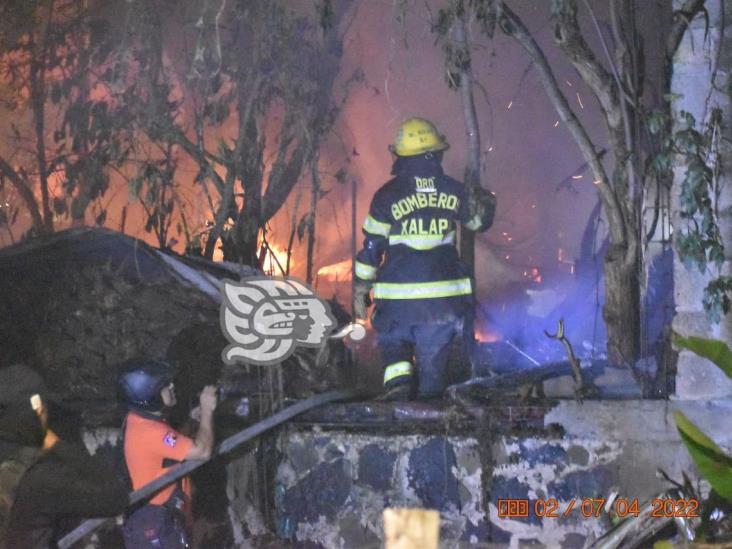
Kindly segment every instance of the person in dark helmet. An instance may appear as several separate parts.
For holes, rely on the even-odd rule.
[[[439,397],[446,389],[446,370],[449,347],[454,338],[465,336],[468,343],[473,339],[474,287],[467,268],[459,258],[456,246],[456,224],[472,231],[486,231],[492,223],[496,202],[493,194],[479,186],[470,188],[444,174],[441,163],[449,144],[430,121],[420,118],[410,118],[402,123],[390,148],[395,158],[392,168],[393,178],[381,187],[373,197],[367,217],[363,225],[364,245],[356,257],[353,305],[357,318],[366,318],[372,287],[375,305],[372,323],[377,332],[377,341],[385,366],[383,399],[392,400]]]
[[[128,495],[124,485],[118,480],[113,468],[97,461],[83,449],[60,439],[48,426],[48,405],[49,393],[40,375],[28,366],[18,364],[0,368],[0,547],[4,549],[35,549],[55,547],[55,541],[61,537],[62,524],[74,519],[122,515],[128,502]]]
[[[129,361],[123,365],[118,376],[119,393],[129,409],[122,428],[125,462],[134,491],[166,473],[169,467],[186,460],[206,460],[211,457],[214,441],[213,414],[217,403],[215,386],[206,386],[200,396],[200,420],[198,430],[194,438],[187,437],[172,428],[166,420],[166,412],[177,403],[174,384],[175,370],[169,363],[145,359]],[[161,490],[145,504],[130,513],[122,530],[127,549],[164,548],[180,548],[189,546],[191,523],[190,517],[191,491],[187,478]]]

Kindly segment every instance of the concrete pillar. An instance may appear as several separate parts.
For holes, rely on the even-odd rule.
[[[715,108],[721,108],[723,112],[724,135],[728,140],[732,134],[732,111],[728,89],[732,70],[732,0],[714,0],[705,3],[709,14],[709,27],[707,31],[704,17],[699,16],[694,19],[677,51],[674,62],[671,90],[674,95],[672,103],[672,115],[678,122],[681,111],[689,112],[696,118],[698,129],[708,122],[711,111]],[[687,270],[674,250],[675,314],[672,327],[679,334],[721,339],[732,342],[732,315],[728,315],[718,326],[707,321],[702,303],[703,291],[710,279],[718,276],[715,267],[711,267],[711,273],[702,275],[698,269]],[[677,365],[676,394],[679,399],[706,399],[732,396],[732,382],[712,364],[686,351],[681,351]],[[724,169],[722,174],[720,206],[720,227],[724,241],[726,258],[721,274],[728,275],[732,272],[730,261],[732,257],[732,219],[729,209],[732,204],[732,179],[729,169],[732,164],[732,152],[729,146],[722,146],[721,152]],[[674,228],[676,235],[685,224],[679,215],[679,197],[685,170],[683,159],[676,158],[671,202]],[[674,0],[676,10],[682,2]]]

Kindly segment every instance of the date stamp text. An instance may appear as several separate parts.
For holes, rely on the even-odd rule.
[[[631,516],[637,517],[642,514],[647,514],[652,517],[663,518],[694,518],[699,517],[699,501],[693,498],[684,499],[654,498],[647,505],[640,504],[637,498],[616,497],[610,500],[603,498],[573,498],[568,501],[560,501],[555,498],[538,499],[534,500],[524,499],[497,499],[497,506],[498,518],[526,518],[532,514],[538,517],[547,518],[555,518],[568,517],[574,512],[583,518],[595,518],[600,517],[602,513],[613,513],[620,518]]]

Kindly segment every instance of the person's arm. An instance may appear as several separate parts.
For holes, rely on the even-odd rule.
[[[369,214],[363,224],[364,242],[363,248],[357,253],[355,265],[355,280],[353,300],[354,309],[357,318],[367,318],[366,310],[370,304],[369,294],[371,286],[376,279],[378,270],[383,260],[384,254],[388,246],[388,237],[391,230],[391,223],[386,214],[379,209],[376,196],[371,205]]]
[[[378,269],[383,259],[384,253],[388,245],[387,239],[383,236],[365,233],[364,243],[363,247],[358,253],[356,257],[356,280],[370,285],[376,278]]]
[[[186,461],[195,459],[206,460],[210,459],[213,450],[214,442],[214,432],[213,415],[217,403],[216,390],[215,386],[209,385],[204,388],[200,396],[200,424],[192,445],[185,456]]]

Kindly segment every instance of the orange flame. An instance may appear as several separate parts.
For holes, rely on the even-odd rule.
[[[476,329],[475,336],[476,340],[482,343],[494,343],[502,340],[502,335],[494,331],[489,328],[484,326]]]
[[[318,277],[328,280],[338,281],[341,280],[347,280],[351,279],[351,273],[352,263],[351,258],[326,266],[320,268],[317,272]]]
[[[523,272],[523,276],[531,280],[537,284],[541,284],[543,280],[541,273],[538,267],[533,267]]]
[[[285,249],[271,242],[268,242],[269,249],[265,252],[263,267],[265,273],[271,276],[283,276],[284,274],[280,269],[286,269],[287,261],[287,253]],[[213,258],[214,261],[223,261],[223,252],[219,246],[214,249]],[[290,272],[295,264],[294,257],[290,258]],[[258,247],[261,248],[261,239]]]
[[[266,251],[263,263],[264,270],[269,274],[275,276],[281,276],[285,274],[280,271],[286,269],[287,263],[287,251],[283,248],[271,242],[268,242],[268,250]],[[292,270],[294,263],[292,257],[290,260],[290,270]]]

